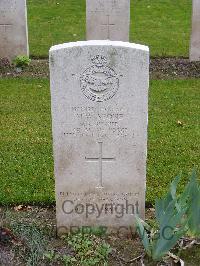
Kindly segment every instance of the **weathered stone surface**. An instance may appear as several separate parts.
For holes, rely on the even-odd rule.
[[[190,47],[190,61],[200,61],[200,0],[193,0],[193,7],[192,24],[191,42]]]
[[[27,22],[27,17],[26,0],[0,0],[0,57],[3,58],[8,57],[6,58],[12,59],[18,55],[29,55],[28,43]]]
[[[130,43],[106,41],[88,41],[58,45],[51,48],[50,53],[50,66],[52,111],[55,170],[57,211],[57,222],[59,233],[69,230],[73,227],[86,226],[104,226],[117,229],[124,226],[124,231],[128,230],[128,226],[133,226],[135,213],[139,213],[144,218],[145,201],[146,160],[147,140],[148,85],[149,77],[149,52],[148,47]]]
[[[87,28],[87,40],[107,40],[107,39],[115,41],[129,41],[130,15],[130,0],[86,0]]]

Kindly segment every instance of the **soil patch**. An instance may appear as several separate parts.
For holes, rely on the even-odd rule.
[[[183,79],[196,78],[200,78],[200,62],[190,62],[189,59],[181,58],[153,58],[152,60],[151,58],[150,69],[150,73],[151,79]]]
[[[28,265],[27,262],[36,260],[38,266],[53,265],[64,265],[55,261],[51,263],[45,260],[43,254],[48,251],[55,252],[62,256],[67,255],[73,255],[73,251],[62,238],[58,238],[56,235],[55,207],[46,208],[27,206],[20,206],[0,209],[0,229],[5,231],[1,231],[0,246],[0,265]],[[100,236],[111,246],[112,250],[111,254],[109,256],[109,261],[108,265],[112,266],[129,265],[141,265],[140,257],[144,252],[142,244],[138,236],[135,234],[127,237],[117,235],[107,236]],[[199,265],[200,246],[193,246],[189,251],[187,250],[181,252],[181,256],[188,266]],[[171,263],[157,264],[145,257],[143,265],[172,265]],[[154,216],[154,209],[147,209],[146,214],[147,220],[151,220]],[[75,263],[72,265],[80,265]]]
[[[150,75],[151,79],[181,79],[200,78],[200,62],[190,62],[189,59],[183,58],[151,58],[150,63]],[[0,78],[7,77],[27,77],[40,78],[44,77],[49,78],[49,64],[47,59],[32,60],[30,65],[20,72],[12,64],[11,66],[7,59],[0,59]]]

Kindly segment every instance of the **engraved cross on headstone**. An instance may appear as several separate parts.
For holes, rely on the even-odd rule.
[[[115,24],[111,23],[110,22],[110,15],[105,16],[107,17],[107,23],[100,25],[102,26],[106,26],[107,28],[107,37],[109,40],[110,36],[110,26],[115,26]]]
[[[13,26],[13,24],[0,23],[0,29],[3,28],[3,32],[5,33],[8,31],[6,30]],[[7,36],[3,36],[6,34],[3,34],[2,40],[1,38],[2,43],[5,43],[6,39],[7,41]]]
[[[116,158],[104,158],[103,155],[103,144],[102,142],[98,142],[99,146],[99,156],[96,158],[89,158],[85,157],[86,161],[89,162],[98,162],[99,164],[99,183],[98,188],[103,188],[103,162],[112,162],[116,160]]]
[[[1,24],[0,22],[0,27],[6,27],[4,28],[14,25],[12,24]]]
[[[86,6],[87,26],[86,35],[87,40],[102,40],[123,41],[129,41],[130,14],[130,0],[86,0]]]

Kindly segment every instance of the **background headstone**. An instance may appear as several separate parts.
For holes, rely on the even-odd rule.
[[[58,45],[51,48],[50,53],[50,65],[52,108],[55,171],[56,183],[57,219],[58,231],[69,231],[71,227],[86,226],[105,226],[109,228],[116,228],[134,226],[134,215],[137,213],[144,218],[145,203],[146,158],[147,148],[147,122],[148,100],[149,64],[149,52],[148,47],[129,43],[106,41],[88,41]]]
[[[27,17],[26,0],[0,0],[0,57],[4,58],[5,57],[12,59],[18,55],[29,55],[28,43],[27,22]]]
[[[130,0],[86,0],[87,32],[87,40],[102,40],[125,41],[129,41],[130,16]]]
[[[190,61],[200,61],[200,0],[193,0],[193,6],[192,23],[192,31],[191,35],[190,52]]]

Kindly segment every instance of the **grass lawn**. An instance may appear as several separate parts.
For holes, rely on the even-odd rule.
[[[131,0],[131,23],[130,38],[131,42],[142,43],[150,46],[151,51],[151,55],[168,56],[184,56],[188,57],[191,19],[191,14],[192,0]],[[85,0],[28,0],[28,14],[29,28],[30,52],[32,56],[47,56],[49,48],[53,45],[65,42],[76,41],[85,39]]]
[[[49,204],[54,203],[54,185],[51,128],[50,101],[49,84],[48,79],[1,79],[0,86],[2,94],[0,106],[1,106],[1,121],[2,125],[1,136],[1,174],[0,178],[1,182],[0,204],[35,203]],[[200,138],[200,96],[199,92],[200,80],[185,80],[179,81],[177,80],[169,81],[156,80],[151,82],[150,91],[150,97],[148,161],[147,201],[153,202],[155,198],[163,193],[168,186],[170,181],[174,176],[182,171],[184,179],[191,171],[195,165],[199,171],[200,161],[199,162]]]

